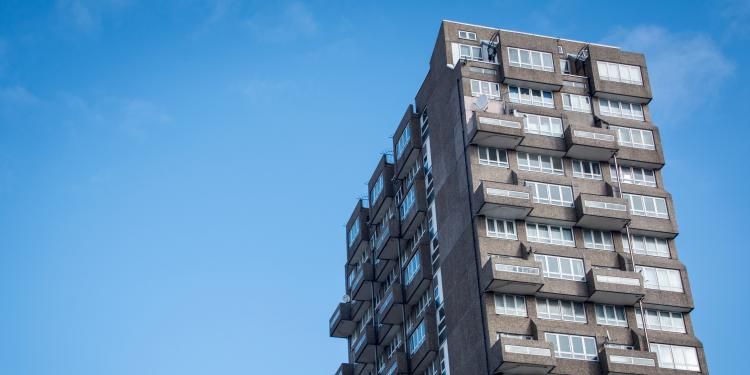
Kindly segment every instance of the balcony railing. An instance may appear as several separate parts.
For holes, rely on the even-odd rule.
[[[502,189],[492,188],[486,188],[485,190],[487,195],[521,199],[527,200],[530,198],[530,194],[526,192],[515,191]]]
[[[516,129],[521,129],[522,125],[518,122],[492,118],[479,116],[478,119],[479,123],[488,125],[499,126]]]
[[[530,267],[514,265],[498,263],[495,266],[495,270],[503,272],[509,272],[525,274],[538,275],[540,274],[540,269],[536,267]]]
[[[609,359],[611,363],[623,364],[636,365],[644,366],[655,367],[655,362],[653,359],[628,356],[616,355],[610,355]]]
[[[602,275],[596,275],[596,280],[603,283],[608,283],[613,284],[633,286],[641,286],[640,279],[636,278],[630,278],[614,276]]]
[[[542,356],[551,357],[552,353],[550,349],[534,347],[523,346],[517,345],[509,345],[507,343],[504,347],[505,352],[510,353],[529,355]]]
[[[608,202],[596,201],[585,200],[583,204],[587,207],[612,210],[619,211],[627,211],[627,206],[623,204],[613,203]]]
[[[596,140],[609,141],[614,142],[616,138],[612,135],[592,132],[578,130],[574,130],[574,136]]]

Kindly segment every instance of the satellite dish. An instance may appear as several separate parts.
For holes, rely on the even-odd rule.
[[[485,95],[480,95],[476,101],[474,102],[472,106],[474,110],[482,111],[486,111],[488,107],[489,103],[488,97]]]
[[[342,298],[343,303],[349,303],[351,301],[351,297],[349,295],[345,294]]]

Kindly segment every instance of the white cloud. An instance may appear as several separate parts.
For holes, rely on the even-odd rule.
[[[64,23],[70,24],[80,31],[89,32],[96,31],[100,26],[104,15],[108,13],[113,13],[122,9],[130,4],[130,0],[104,0],[100,1],[90,0],[57,0],[57,6],[58,14]]]
[[[287,4],[278,15],[258,14],[248,20],[247,24],[255,38],[268,42],[280,42],[296,40],[304,37],[308,37],[317,33],[319,26],[312,12],[303,4],[303,3],[297,2]]]
[[[604,43],[620,46],[624,50],[645,53],[654,98],[652,107],[657,118],[673,120],[685,119],[711,97],[709,93],[716,92],[733,73],[735,64],[721,49],[717,42],[707,35],[690,33],[681,34],[670,32],[661,27],[645,25],[629,29],[617,29]]]
[[[750,1],[746,0],[729,0],[725,2],[720,14],[726,21],[726,32],[728,38],[744,38],[750,36],[750,22],[747,21],[750,19]]]

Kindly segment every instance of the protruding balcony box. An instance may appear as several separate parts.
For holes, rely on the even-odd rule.
[[[409,356],[409,362],[412,373],[417,374],[423,372],[436,356],[438,348],[438,336],[436,319],[434,313],[430,313],[424,315],[420,323],[416,324],[414,329],[410,332],[406,341],[406,348],[410,351]],[[418,329],[421,324],[424,324],[426,334],[422,343],[418,346],[412,349],[410,343],[413,333]]]
[[[350,302],[351,308],[350,310],[351,312],[352,321],[356,322],[360,320],[364,315],[367,310],[371,308],[371,300],[361,301],[354,300]]]
[[[554,357],[552,345],[548,342],[536,340],[529,340],[505,337],[501,336],[491,350],[499,356],[493,358],[493,364],[496,374],[548,374],[556,365],[556,358]]]
[[[335,375],[356,375],[356,367],[357,365],[349,363],[342,363],[341,365],[336,372]]]
[[[398,260],[392,260],[376,259],[374,263],[375,273],[375,281],[380,282],[385,282],[388,276],[391,272],[393,268],[397,266]]]
[[[375,224],[379,223],[391,205],[395,193],[393,188],[394,166],[390,161],[388,155],[383,155],[368,184],[368,194],[370,205],[370,223]],[[375,196],[373,190],[376,186],[381,189],[380,193]]]
[[[621,231],[630,220],[630,216],[626,200],[622,198],[581,193],[576,199],[575,206],[578,220],[577,225],[585,228],[612,231]]]
[[[631,233],[641,235],[671,239],[676,237],[680,231],[677,222],[672,199],[670,194],[655,190],[652,192],[644,192],[644,188],[639,187],[627,184],[622,184],[624,194],[632,193],[631,194],[652,196],[664,198],[666,201],[668,218],[661,218],[637,215],[633,214],[629,211]],[[616,182],[611,184],[607,183],[607,193],[613,196],[621,196]]]
[[[351,311],[351,303],[339,303],[331,318],[329,320],[329,326],[330,336],[343,338],[351,335],[356,326],[355,322],[352,320]]]
[[[374,363],[376,358],[377,346],[377,339],[373,325],[368,325],[362,334],[352,344],[352,351],[355,362],[360,363]]]
[[[401,324],[403,320],[404,307],[403,306],[404,301],[403,296],[402,287],[400,283],[396,282],[391,284],[384,296],[380,301],[376,309],[377,318],[380,323],[393,325],[394,324]]]
[[[427,210],[427,206],[424,180],[422,177],[414,180],[409,190],[404,196],[404,198],[399,207],[399,209],[401,220],[401,236],[408,239],[416,230],[423,220]],[[410,207],[406,205],[411,194],[414,194],[414,200]]]
[[[652,95],[648,73],[645,62],[645,58],[643,54],[630,52],[626,52],[616,48],[602,46],[588,45],[588,58],[584,63],[586,75],[589,77],[589,85],[594,96],[610,99],[639,103],[648,103],[652,100]],[[598,61],[638,66],[640,66],[642,85],[624,83],[601,79],[597,65]]]
[[[407,261],[403,271],[403,281],[405,289],[405,293],[404,297],[407,304],[411,305],[415,304],[423,292],[429,287],[433,277],[430,246],[427,244],[421,244],[418,248],[408,261]]]
[[[397,351],[392,354],[391,357],[386,360],[385,369],[381,374],[384,375],[409,374],[408,364],[408,360],[405,352],[401,351]]]
[[[393,143],[395,159],[395,176],[399,179],[403,179],[409,171],[412,165],[420,156],[420,151],[422,147],[419,117],[414,113],[413,106],[409,105],[393,137]],[[399,143],[403,140],[403,149],[399,149]]]
[[[602,373],[608,375],[646,375],[658,373],[656,354],[651,352],[611,348],[605,346],[601,351],[599,357],[602,368]]]
[[[524,140],[523,125],[523,118],[518,117],[487,112],[475,111],[469,121],[468,137],[469,143],[481,146],[505,149],[514,149]]]
[[[398,240],[400,236],[400,224],[397,217],[393,215],[385,225],[379,226],[380,232],[374,240],[374,247],[376,258],[390,260],[398,258]]]
[[[491,256],[484,264],[482,272],[482,281],[485,291],[491,292],[502,293],[526,295],[532,295],[541,289],[544,284],[544,279],[541,266],[541,263],[537,262],[532,259],[526,259],[496,256]]]
[[[614,131],[610,129],[602,128],[577,126],[571,124],[565,130],[565,139],[567,151],[565,156],[575,159],[597,161],[609,161],[618,149],[616,138]]]
[[[655,144],[654,149],[638,148],[623,145],[617,140],[617,157],[620,164],[658,170],[664,166],[665,161],[661,144],[659,130],[655,127],[649,127],[645,130],[649,130],[652,132]],[[630,128],[643,128],[636,126],[624,124],[629,121],[636,122],[632,120],[627,120],[613,119],[613,121],[598,119],[597,122],[600,123],[604,122],[602,127],[606,126],[609,129],[613,131],[617,138],[617,132],[609,126],[627,127]]]
[[[346,226],[347,249],[348,261],[351,265],[360,258],[363,252],[367,250],[370,246],[368,240],[370,236],[368,224],[369,218],[369,208],[365,206],[362,200],[359,200]],[[350,238],[350,233],[355,226],[359,226],[359,230],[355,236]]]
[[[588,290],[590,295],[589,301],[597,303],[630,306],[635,304],[645,295],[645,291],[642,276],[636,272],[612,269],[592,268],[587,275]]]
[[[374,271],[372,261],[368,259],[360,268],[352,270],[349,275],[348,282],[348,288],[351,298],[358,301],[369,300],[373,297],[371,285],[374,281]]]
[[[554,39],[540,38],[529,35],[500,31],[500,46],[498,46],[498,55],[500,58],[500,81],[505,84],[551,91],[558,91],[562,86],[562,78],[558,62],[557,43]],[[539,70],[510,65],[508,47],[513,47],[541,52],[551,54],[552,64],[552,71]]]
[[[533,206],[531,200],[531,195],[528,187],[524,186],[486,181],[482,181],[476,190],[473,197],[473,205],[476,211],[474,215],[481,215],[509,219],[525,219],[532,210]]]

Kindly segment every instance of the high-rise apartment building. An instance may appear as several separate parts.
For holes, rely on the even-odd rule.
[[[659,131],[651,119],[648,103],[653,99],[644,55],[610,46],[443,21],[431,59],[429,73],[393,135],[393,154],[381,157],[368,184],[368,200],[358,202],[346,226],[345,298],[330,318],[330,335],[347,339],[349,358],[335,374],[421,374],[677,374],[708,373],[703,347],[694,334],[690,313],[694,306],[685,266],[678,258],[674,240],[678,231],[673,202],[661,176],[664,163]]]

